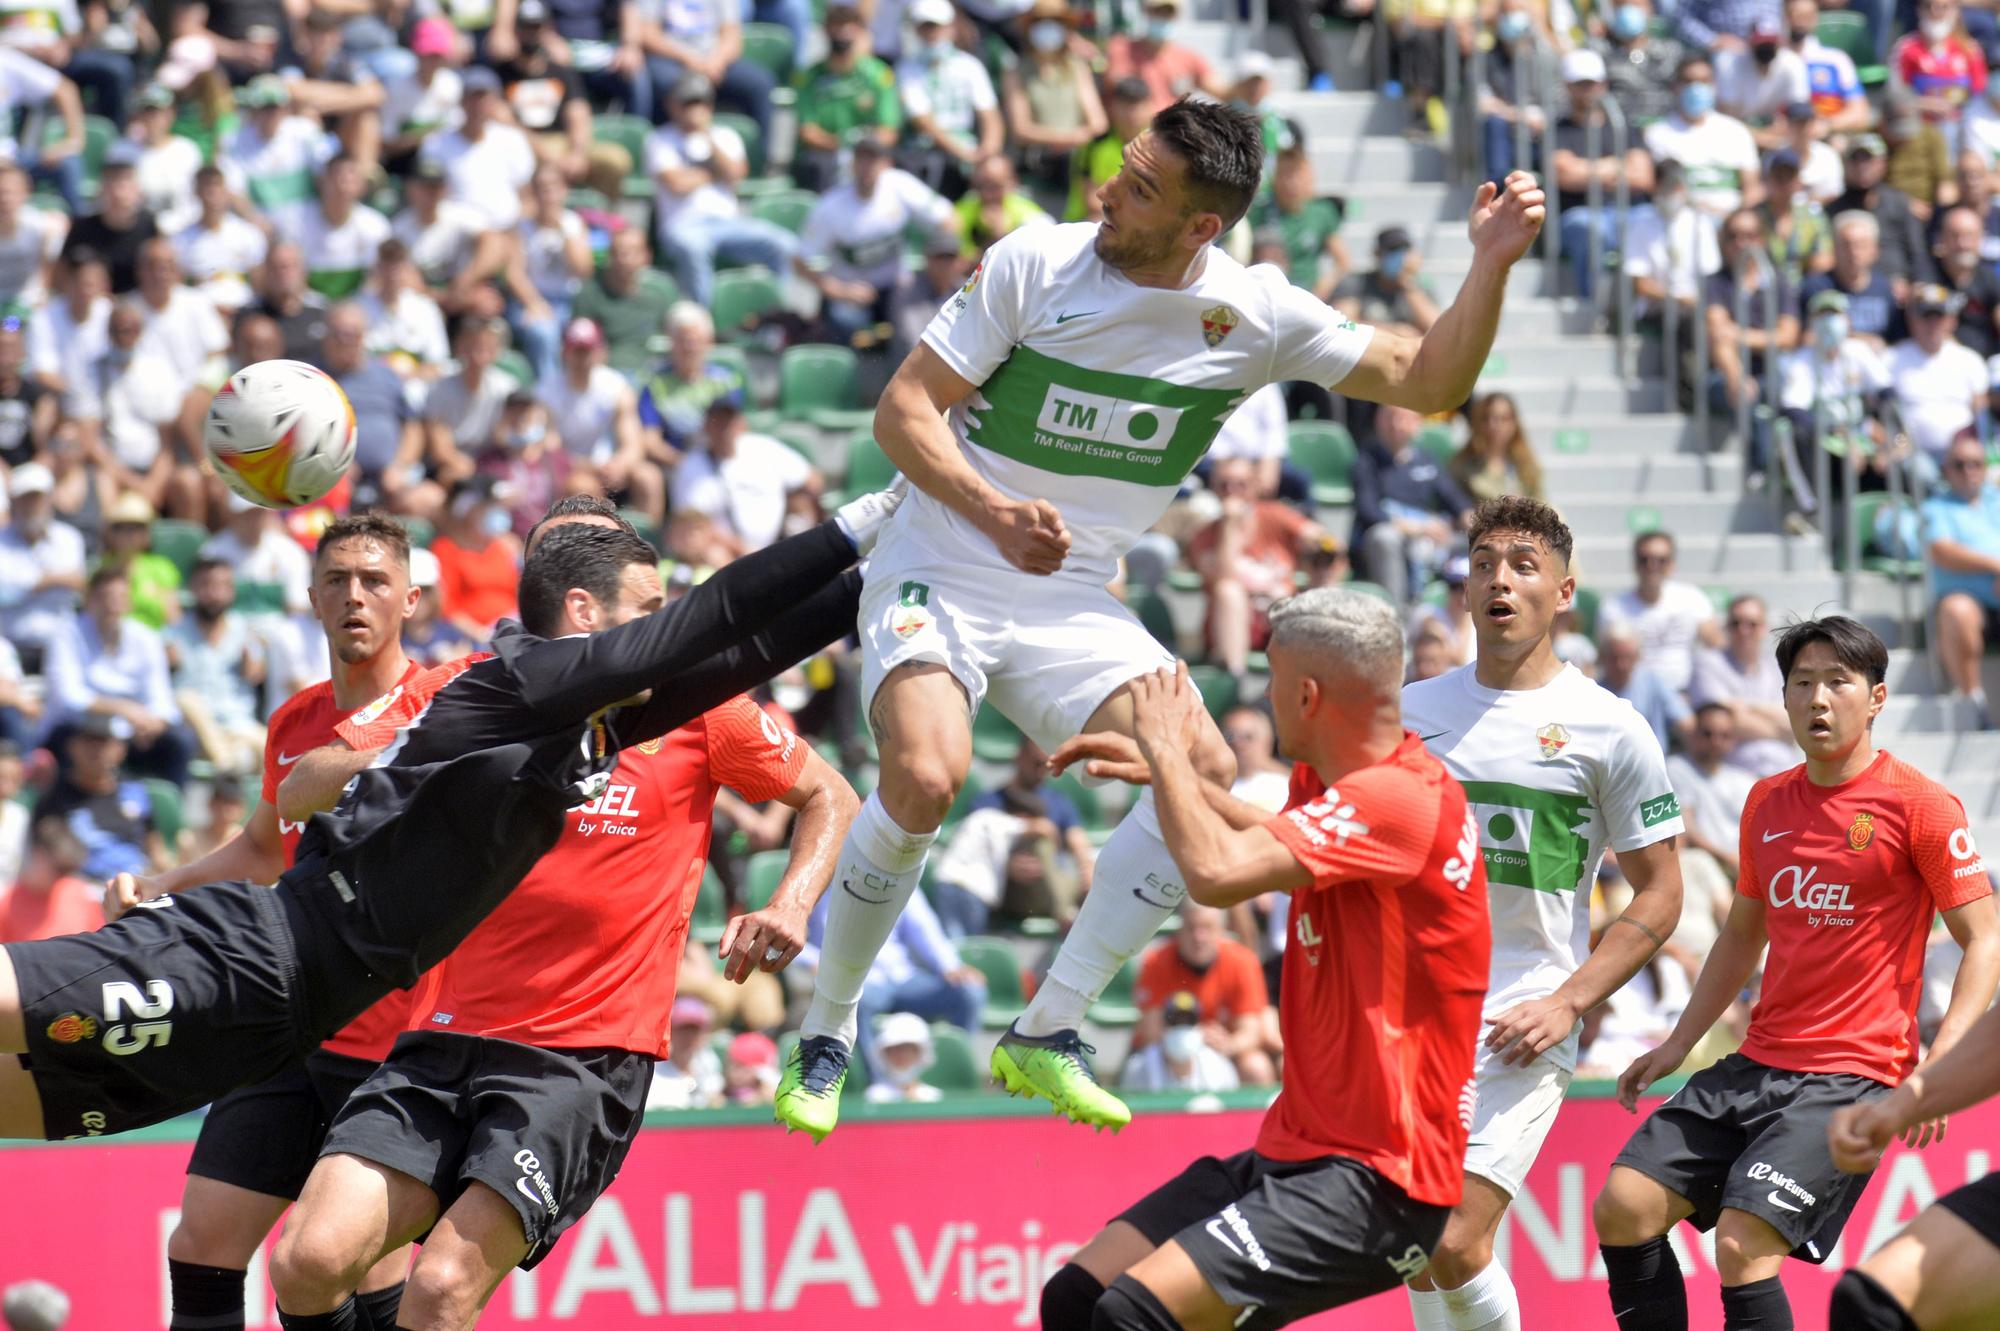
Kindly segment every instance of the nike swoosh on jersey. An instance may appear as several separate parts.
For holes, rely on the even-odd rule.
[[[1783,1199],[1779,1190],[1774,1189],[1768,1194],[1767,1201],[1772,1205],[1792,1213],[1801,1213],[1804,1208],[1791,1204]]]
[[[1086,311],[1088,312],[1071,313],[1067,313],[1059,315],[1056,320],[1058,326],[1070,320],[1078,318],[1087,317],[1094,314],[1100,313],[1100,311]]]
[[[1452,733],[1448,730],[1428,735],[1420,735],[1420,742],[1427,743],[1435,739],[1441,738]]]
[[[277,765],[282,767],[291,765],[302,759],[306,754],[291,755],[281,752],[277,759]]]
[[[1240,1258],[1244,1255],[1242,1250],[1223,1230],[1223,1222],[1220,1217],[1210,1219],[1205,1227],[1212,1237]]]
[[[1779,832],[1766,832],[1762,834],[1762,839],[1763,843],[1767,844],[1777,839],[1790,835],[1794,829],[1787,829]]]

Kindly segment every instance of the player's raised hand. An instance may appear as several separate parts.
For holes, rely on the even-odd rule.
[[[1084,761],[1084,772],[1091,777],[1137,785],[1150,784],[1151,772],[1137,744],[1131,737],[1115,731],[1104,731],[1078,735],[1060,745],[1048,759],[1050,775],[1059,776],[1077,761]]]
[[[121,871],[113,877],[104,889],[103,908],[106,922],[111,923],[141,903],[161,894],[150,879]]]
[[[1476,253],[1509,266],[1521,259],[1534,242],[1546,218],[1546,194],[1533,176],[1524,171],[1513,171],[1500,187],[1489,181],[1479,187],[1470,215],[1469,232]]]
[[[1830,1118],[1827,1129],[1829,1150],[1833,1161],[1844,1173],[1865,1174],[1876,1168],[1890,1140],[1897,1135],[1896,1118],[1886,1098],[1842,1107]]]
[[[1130,683],[1134,712],[1134,738],[1140,751],[1150,757],[1169,751],[1192,753],[1200,736],[1202,703],[1190,679],[1184,662],[1176,661],[1174,665],[1134,679]]]
[[[1673,1073],[1686,1058],[1686,1051],[1675,1046],[1670,1041],[1635,1059],[1617,1081],[1617,1099],[1628,1112],[1636,1112],[1637,1098],[1659,1080]]]
[[[1570,1002],[1558,993],[1516,1003],[1498,1015],[1489,1029],[1485,1042],[1488,1049],[1498,1054],[1504,1064],[1525,1065],[1567,1038],[1576,1025],[1578,1014]]]
[[[778,972],[800,954],[805,944],[807,919],[805,913],[786,907],[772,905],[730,919],[718,946],[724,977],[731,982],[742,984],[756,971]]]
[[[1011,565],[1031,574],[1048,575],[1059,570],[1070,546],[1070,538],[1059,512],[1048,500],[1007,501],[990,513],[987,533]]]

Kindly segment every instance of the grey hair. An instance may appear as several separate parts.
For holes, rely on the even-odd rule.
[[[1871,214],[1859,209],[1849,209],[1836,214],[1832,221],[1832,229],[1836,235],[1850,229],[1859,229],[1868,233],[1871,238],[1879,240],[1881,232],[1879,221]]]
[[[1599,647],[1617,644],[1639,646],[1642,642],[1637,632],[1631,625],[1622,622],[1604,625],[1600,630],[1598,636]]]
[[[715,331],[712,315],[705,307],[691,300],[681,300],[672,305],[665,314],[663,322],[664,329],[670,333],[684,329],[703,332],[712,337]]]
[[[1392,689],[1401,678],[1404,664],[1404,636],[1395,610],[1382,600],[1362,592],[1336,587],[1310,589],[1274,603],[1269,612],[1272,650],[1297,650],[1337,663],[1357,677],[1387,682]]]

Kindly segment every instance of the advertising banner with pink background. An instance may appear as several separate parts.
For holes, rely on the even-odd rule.
[[[584,1328],[613,1331],[670,1323],[692,1331],[845,1331],[1002,1331],[1035,1326],[1040,1283],[1109,1217],[1199,1155],[1232,1153],[1252,1143],[1259,1114],[1251,1109],[1143,1112],[1123,1134],[1094,1134],[1012,1106],[973,1118],[949,1111],[859,1113],[820,1147],[739,1112],[657,1118],[636,1144],[616,1185],[535,1271],[509,1277],[479,1324],[484,1328]],[[73,1300],[71,1331],[140,1331],[167,1325],[164,1246],[175,1219],[190,1134],[177,1124],[141,1141],[16,1148],[0,1154],[9,1205],[0,1209],[0,1283],[34,1277],[60,1285]],[[1590,1201],[1635,1122],[1608,1098],[1572,1099],[1502,1234],[1502,1252],[1533,1326],[1610,1327],[1603,1272],[1589,1225]],[[1784,1273],[1802,1331],[1824,1329],[1826,1295],[1840,1268],[1879,1244],[1938,1194],[1987,1172],[2000,1142],[2000,1108],[1989,1106],[1953,1120],[1948,1140],[1919,1154],[1897,1149],[1871,1183],[1835,1260],[1822,1269],[1793,1262]],[[1721,1327],[1714,1265],[1700,1235],[1679,1230],[1695,1328]],[[1400,1331],[1410,1325],[1403,1295],[1394,1293],[1305,1323],[1316,1331]],[[250,1326],[276,1327],[260,1273],[253,1272]]]

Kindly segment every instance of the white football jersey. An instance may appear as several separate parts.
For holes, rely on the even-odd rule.
[[[1160,518],[1229,415],[1254,391],[1273,382],[1302,380],[1337,386],[1360,360],[1372,335],[1265,265],[1246,268],[1218,249],[1208,249],[1200,276],[1179,290],[1136,285],[1095,255],[1096,223],[1021,228],[998,243],[924,331],[924,342],[977,390],[949,414],[950,424],[972,466],[993,486],[1014,499],[1047,498],[1059,509],[1073,541],[1062,573],[1102,585],[1113,578],[1117,560]],[[1009,568],[992,543],[932,498],[913,490],[885,539],[915,540],[951,562]]]
[[[1430,680],[1409,684],[1402,694],[1404,720],[1463,785],[1477,820],[1488,880],[1493,942],[1489,987],[1484,1013],[1488,1020],[1517,1002],[1553,993],[1577,969],[1589,952],[1589,899],[1605,850],[1630,851],[1681,833],[1684,827],[1658,740],[1634,708],[1570,666],[1537,690],[1495,690],[1480,685],[1471,664]],[[1574,1032],[1547,1055],[1563,1067],[1574,1068],[1578,1036]]]

